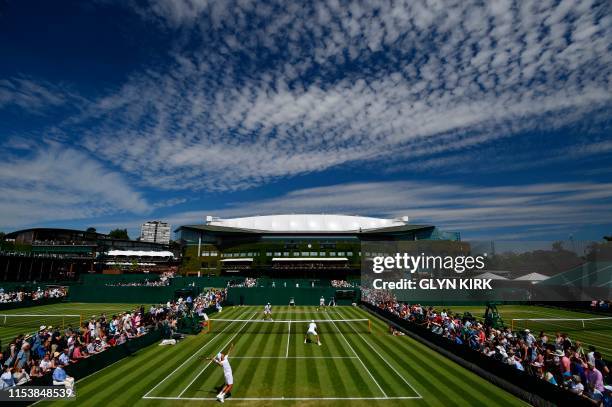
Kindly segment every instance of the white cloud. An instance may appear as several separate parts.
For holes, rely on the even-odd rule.
[[[612,18],[603,4],[541,2],[495,2],[483,8],[472,2],[427,3],[423,2],[352,2],[347,6],[334,1],[309,3],[235,1],[220,2],[155,0],[137,8],[138,13],[188,35],[198,34],[189,44],[197,48],[178,50],[171,65],[134,74],[123,87],[97,101],[80,119],[86,148],[128,172],[142,175],[140,183],[162,189],[238,190],[258,185],[283,177],[323,170],[344,164],[409,160],[430,160],[437,154],[461,151],[530,130],[553,130],[578,122],[597,109],[609,112],[612,101],[612,56],[608,49],[612,31]]]
[[[8,157],[0,163],[0,228],[4,229],[35,224],[42,222],[81,219],[124,212],[137,213],[148,213],[152,207],[138,192],[133,189],[119,173],[110,171],[86,154],[73,149],[65,149],[55,145],[42,147],[31,156],[25,157]]]
[[[64,105],[69,102],[79,101],[83,101],[83,99],[63,84],[53,84],[46,81],[25,77],[14,77],[6,79],[0,79],[0,109],[10,106],[18,107],[29,112],[39,114],[50,108]]]

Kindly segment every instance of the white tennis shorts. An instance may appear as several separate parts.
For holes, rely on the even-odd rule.
[[[233,376],[231,372],[228,372],[224,373],[226,385],[233,385]]]

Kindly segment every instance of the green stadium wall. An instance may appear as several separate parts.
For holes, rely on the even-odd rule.
[[[228,288],[227,305],[262,305],[269,302],[273,305],[288,305],[291,298],[293,298],[296,306],[313,305],[319,305],[320,296],[324,296],[327,305],[331,298],[336,296],[336,292],[341,289],[319,287],[311,288],[298,288],[294,287],[280,288],[259,287],[255,288],[238,287]],[[355,293],[354,299],[336,299],[336,305],[349,305],[353,302],[359,302],[360,297],[360,293],[358,289],[352,289]]]

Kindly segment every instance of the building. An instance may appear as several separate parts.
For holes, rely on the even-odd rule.
[[[175,231],[184,248],[182,270],[188,274],[219,274],[315,277],[323,275],[330,278],[343,278],[359,274],[362,257],[370,254],[361,252],[362,243],[368,241],[460,240],[459,234],[454,232],[443,232],[434,226],[410,224],[407,217],[388,219],[358,216],[318,214],[290,214],[246,217],[230,219],[221,219],[208,216],[203,224],[181,226]]]
[[[145,222],[141,227],[141,231],[140,240],[146,242],[158,243],[165,244],[169,244],[170,240],[170,225],[167,223],[159,221],[151,221],[149,222]]]
[[[89,231],[58,228],[31,228],[8,233],[5,237],[5,241],[0,243],[0,279],[4,281],[44,281],[70,279],[78,279],[80,274],[110,270],[139,270],[164,271],[170,267],[176,267],[176,256],[169,252],[169,245],[165,244],[113,238],[105,234]]]

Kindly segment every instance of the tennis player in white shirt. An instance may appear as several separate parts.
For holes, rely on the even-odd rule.
[[[310,320],[312,321],[309,323],[307,331],[305,335],[304,343],[308,343],[307,342],[309,335],[311,335],[315,337],[318,345],[321,346],[320,337],[317,331],[317,326],[314,320]]]
[[[226,395],[232,391],[233,385],[233,374],[231,366],[228,359],[229,355],[233,348],[234,344],[232,343],[229,349],[224,353],[220,352],[211,360],[223,368],[223,371],[225,380],[225,384],[220,393],[216,397],[219,402],[223,403]]]

